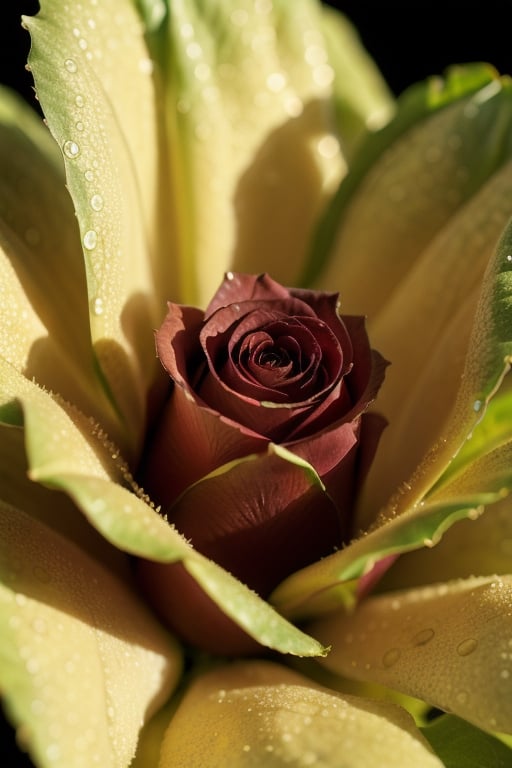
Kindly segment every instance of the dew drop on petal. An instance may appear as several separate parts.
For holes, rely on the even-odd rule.
[[[420,646],[425,645],[432,640],[435,634],[434,629],[428,628],[417,633],[413,638],[413,644],[416,646]]]
[[[103,301],[101,298],[97,297],[91,301],[91,308],[94,315],[99,317],[103,314],[104,310],[104,306]]]
[[[313,78],[316,84],[321,87],[325,87],[329,86],[332,82],[334,78],[334,72],[332,68],[327,64],[323,64],[318,66],[314,68],[313,73]]]
[[[286,83],[286,79],[284,75],[280,72],[274,72],[269,75],[266,80],[266,85],[270,91],[276,93],[280,91],[285,87]]]
[[[473,638],[468,638],[460,643],[457,647],[457,653],[461,656],[467,656],[474,652],[477,647],[477,640]]]
[[[199,58],[202,54],[202,49],[200,45],[196,42],[190,42],[186,47],[186,54],[190,59],[195,60]]]
[[[97,234],[95,230],[88,230],[85,234],[83,239],[83,243],[84,247],[88,250],[93,250],[97,243]]]
[[[339,145],[338,141],[335,137],[330,135],[326,135],[319,140],[317,146],[318,151],[321,156],[327,159],[331,159],[335,157],[338,153],[339,149]]]
[[[78,144],[72,140],[68,140],[64,142],[63,149],[64,154],[70,159],[74,159],[78,156],[80,152],[80,148]]]
[[[146,57],[139,60],[138,67],[141,73],[149,75],[153,73],[154,68],[154,64],[151,58]]]
[[[49,572],[44,568],[38,565],[33,568],[32,572],[35,578],[39,581],[43,583],[49,583],[51,580],[51,576]]]
[[[91,197],[90,201],[90,204],[93,210],[98,211],[102,210],[103,206],[103,199],[101,195],[99,194],[95,194]]]
[[[50,743],[46,748],[45,753],[48,760],[53,762],[60,758],[60,754],[61,754],[59,745],[55,743]]]
[[[401,653],[398,648],[391,648],[383,655],[382,662],[384,667],[388,668],[392,666],[400,659]]]
[[[291,93],[285,95],[283,102],[284,109],[287,114],[291,117],[297,117],[301,115],[303,111],[304,107],[302,100],[296,95]]]

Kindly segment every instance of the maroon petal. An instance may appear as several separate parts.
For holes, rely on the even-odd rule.
[[[364,411],[375,398],[384,379],[385,372],[388,362],[375,350],[371,349],[363,317],[357,316],[343,316],[343,320],[352,341],[353,349],[353,367],[347,380],[347,385],[350,390],[354,409],[347,413],[347,418],[350,419]]]
[[[138,582],[155,610],[165,623],[167,627],[177,633],[183,641],[199,649],[218,655],[236,656],[252,654],[262,649],[260,645],[235,624],[202,589],[181,563],[165,564],[142,560],[137,563],[137,572]]]
[[[343,540],[347,541],[351,532],[353,503],[356,487],[356,470],[358,463],[358,444],[360,432],[360,420],[356,419],[352,422],[339,424],[331,429],[327,429],[306,439],[290,443],[286,445],[289,450],[312,465],[324,484],[327,492],[337,508]]]
[[[260,435],[199,404],[181,385],[176,385],[167,403],[158,423],[155,433],[151,438],[142,471],[142,484],[153,500],[166,510],[184,489],[218,467],[237,458],[266,450],[269,441]]]
[[[219,308],[238,304],[244,301],[258,301],[290,298],[290,291],[270,278],[269,274],[251,275],[242,273],[228,272],[205,312],[206,320]]]
[[[169,519],[189,539],[195,548],[221,565],[260,594],[265,596],[289,573],[331,552],[342,543],[337,509],[329,497],[304,469],[272,452],[243,459],[224,471],[202,480],[186,490],[169,511]]]
[[[169,513],[169,518],[199,551],[219,564],[261,595],[266,596],[288,574],[331,552],[342,543],[337,511],[331,499],[308,475],[303,468],[271,452],[237,463],[226,471],[198,482],[181,495]],[[255,649],[255,643],[228,618],[217,607],[180,565],[141,561],[138,567],[140,577],[150,602],[171,628],[192,645],[214,653],[246,653]]]
[[[157,355],[164,368],[175,382],[182,385],[187,390],[192,391],[191,382],[197,374],[204,362],[204,357],[199,340],[199,333],[204,321],[204,313],[197,308],[179,305],[169,302],[167,315],[155,335]]]

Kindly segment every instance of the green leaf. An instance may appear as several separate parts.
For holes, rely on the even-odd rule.
[[[512,439],[512,391],[510,391],[510,382],[508,378],[504,384],[508,387],[509,391],[499,392],[489,403],[482,418],[476,425],[473,431],[442,476],[438,485],[442,485],[447,482],[462,469],[470,467],[479,457],[496,449]],[[435,485],[434,490],[439,486]]]
[[[452,409],[436,440],[408,481],[395,495],[384,514],[398,514],[418,503],[429,491],[447,469],[453,459],[485,415],[487,405],[498,392],[512,362],[512,228],[509,224],[502,235],[495,252],[487,267],[474,317],[461,378]],[[368,489],[379,473],[383,471],[383,467],[378,465],[369,476]],[[367,495],[363,503],[372,506],[371,490],[367,490]],[[442,499],[442,489],[435,495],[438,500]],[[485,476],[480,481],[485,485]]]
[[[334,610],[340,603],[351,608],[356,601],[359,589],[358,581],[388,557],[409,552],[422,547],[434,547],[454,524],[466,518],[473,520],[481,514],[485,506],[494,504],[508,495],[512,486],[512,442],[507,442],[480,457],[436,491],[430,494],[416,506],[390,519],[344,549],[288,577],[273,593],[271,600],[285,615],[297,618]],[[438,578],[434,570],[427,581],[434,581]]]
[[[19,510],[0,504],[1,550],[0,622],[2,634],[0,657],[2,688],[9,717],[19,729],[19,737],[39,767],[58,766],[80,768],[96,763],[109,768],[128,765],[134,754],[141,725],[167,699],[181,672],[181,659],[178,649],[126,583],[121,582],[79,548]]]
[[[398,591],[366,599],[350,614],[339,613],[314,623],[308,628],[325,643],[333,643],[332,651],[322,663],[330,670],[356,679],[380,684],[425,701],[434,706],[460,716],[485,730],[512,734],[512,699],[510,695],[512,619],[512,576],[474,578],[433,585],[418,589]]]
[[[267,662],[255,661],[220,667],[193,680],[169,726],[163,742],[159,768],[188,768],[193,765],[206,765],[210,768],[246,768],[263,765],[270,768],[286,765],[320,765],[326,768],[366,768],[377,765],[382,768],[442,768],[442,763],[433,753],[408,714],[400,708],[392,704],[340,694],[314,684],[307,678],[281,666]]]
[[[486,508],[483,514],[476,519],[463,520],[446,532],[441,541],[434,547],[415,551],[400,557],[379,584],[379,590],[386,591],[458,578],[465,578],[477,574],[482,575],[505,574],[510,573],[512,552],[512,517],[510,513],[510,496]]]
[[[439,503],[423,503],[413,510],[387,521],[378,528],[355,540],[339,551],[293,574],[283,581],[272,594],[270,600],[282,614],[296,619],[309,617],[338,609],[342,606],[350,608],[356,603],[359,587],[359,580],[386,558],[428,546],[433,547],[451,526],[468,517],[472,519],[482,511],[477,501],[473,499]],[[486,503],[501,496],[497,493],[484,496]]]
[[[24,443],[25,439],[24,430],[19,427],[0,425],[0,500],[6,504],[19,509],[52,529],[86,551],[121,576],[126,576],[129,572],[128,558],[124,554],[112,546],[89,524],[84,516],[71,501],[67,495],[51,490],[28,478],[28,468]]]
[[[115,0],[105,8],[98,4],[90,7],[80,4],[50,3],[43,0],[38,17],[23,19],[31,34],[32,46],[29,60],[39,98],[51,131],[62,151],[66,169],[66,181],[76,209],[86,270],[89,318],[96,357],[121,417],[132,451],[139,450],[144,422],[147,389],[155,376],[156,365],[152,345],[148,342],[164,308],[155,285],[162,291],[158,259],[163,262],[156,202],[159,189],[158,131],[152,66],[144,40],[142,26],[132,3]],[[173,284],[167,280],[167,291]]]
[[[501,768],[508,768],[512,762],[512,752],[503,742],[460,719],[451,715],[445,715],[436,718],[432,723],[422,729],[423,734],[442,760],[445,768]]]
[[[421,111],[406,97],[394,121],[383,131],[380,146],[374,136],[375,152],[360,173],[357,165],[340,187],[345,197],[333,237],[329,270],[322,276],[323,284],[341,289],[343,311],[368,313],[371,342],[391,363],[376,407],[389,421],[358,506],[356,529],[366,529],[373,524],[379,511],[401,484],[410,484],[415,494],[418,489],[417,477],[411,483],[411,475],[422,460],[426,482],[436,482],[433,471],[442,472],[472,429],[446,437],[448,419],[454,427],[454,401],[462,396],[459,390],[466,357],[481,353],[480,374],[485,370],[486,346],[475,341],[478,333],[491,319],[502,278],[484,271],[491,260],[496,267],[505,256],[494,253],[497,237],[508,221],[512,199],[510,126],[512,122],[512,88],[508,78],[497,79],[488,68],[478,66],[449,75],[443,97],[432,115],[426,107]],[[431,448],[436,441],[441,448],[446,440],[443,462],[432,460]],[[488,287],[476,313],[483,280]],[[473,401],[459,407],[470,408],[481,399],[475,391]],[[478,374],[468,369],[464,375],[467,384],[474,377]],[[411,118],[404,133],[400,125]],[[471,343],[469,337],[472,326],[476,329]],[[498,349],[488,337],[489,349]],[[473,426],[483,413],[470,420]],[[489,372],[491,383],[497,374]],[[425,472],[429,460],[432,472]],[[367,155],[362,150],[361,164]],[[502,371],[507,367],[502,356]]]
[[[460,149],[454,136],[461,138],[458,131],[464,128],[464,110],[473,96],[497,84],[497,73],[488,65],[472,64],[448,69],[444,78],[434,77],[411,87],[397,100],[395,118],[381,130],[369,135],[352,162],[349,175],[344,179],[319,223],[308,256],[308,260],[301,282],[306,286],[319,281],[331,290],[336,286],[346,293],[346,311],[363,313],[373,316],[374,304],[388,295],[395,280],[402,276],[409,256],[402,243],[398,253],[395,241],[398,234],[402,240],[404,231],[410,230],[410,236],[405,244],[416,249],[439,226],[435,219],[419,228],[424,210],[425,197],[436,212],[436,219],[449,217],[449,211],[459,203],[455,193],[467,187],[470,177],[456,179],[445,160],[458,156]],[[359,232],[368,198],[377,198],[375,209],[367,213],[373,225]],[[423,184],[418,184],[419,172],[429,149],[431,178],[422,172]],[[437,166],[435,157],[440,151],[445,161]],[[401,167],[403,158],[407,158],[407,176]],[[352,258],[355,248],[358,254],[358,259]],[[375,287],[368,285],[370,275]]]

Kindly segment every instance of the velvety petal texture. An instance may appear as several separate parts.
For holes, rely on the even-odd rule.
[[[364,413],[381,383],[385,365],[379,355],[371,350],[361,318],[343,318],[338,313],[337,295],[285,288],[265,274],[257,276],[229,272],[206,311],[170,304],[167,317],[156,335],[157,353],[174,384],[144,461],[144,485],[175,526],[190,540],[195,548],[228,570],[261,595],[267,595],[286,575],[334,551],[350,536],[352,503],[358,477],[358,450]],[[176,603],[184,588],[183,578],[176,582],[176,568],[142,562],[138,568],[149,597],[166,620],[193,642],[211,643],[208,633],[198,631],[196,640]],[[378,434],[382,423],[372,422]]]

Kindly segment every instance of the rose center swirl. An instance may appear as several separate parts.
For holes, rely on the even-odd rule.
[[[308,327],[308,318],[290,317],[285,319],[275,320],[258,329],[245,334],[231,349],[230,360],[239,377],[249,384],[279,393],[287,398],[303,400],[310,395],[310,389],[321,390],[335,379],[341,367],[342,354],[336,341],[323,323],[317,323],[315,328]],[[338,361],[333,367],[333,352]],[[319,325],[322,332],[318,338]],[[324,360],[324,347],[327,356]]]

